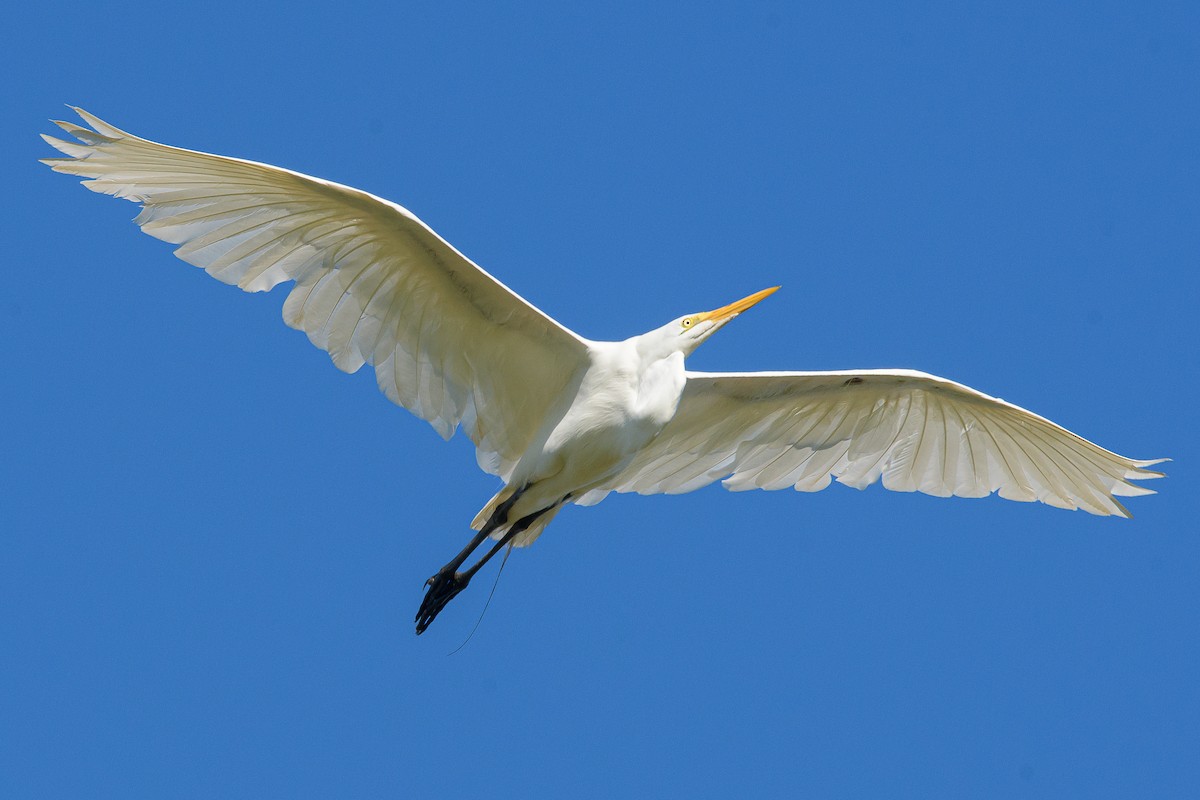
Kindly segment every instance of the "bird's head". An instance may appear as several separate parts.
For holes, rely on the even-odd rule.
[[[711,311],[690,314],[677,318],[666,325],[641,337],[643,347],[653,351],[652,355],[665,356],[675,352],[682,352],[685,356],[689,355],[705,340],[735,317],[779,289],[777,286],[763,290],[730,304]]]

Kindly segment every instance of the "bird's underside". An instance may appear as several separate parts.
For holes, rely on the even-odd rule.
[[[1106,450],[1027,410],[940,377],[906,370],[763,373],[701,373],[684,370],[684,359],[716,330],[775,290],[766,290],[714,311],[688,315],[623,342],[593,342],[563,327],[474,264],[403,207],[359,190],[264,164],[171,147],[133,136],[77,109],[87,126],[58,122],[77,142],[43,137],[66,157],[45,160],[55,171],[81,176],[88,188],[141,204],[136,222],[148,234],[175,244],[178,257],[245,291],[266,291],[281,283],[293,283],[283,308],[285,323],[304,332],[346,372],[370,365],[387,397],[431,424],[446,439],[460,426],[475,445],[479,465],[505,485],[474,521],[475,538],[431,580],[416,619],[419,634],[498,550],[531,543],[563,504],[593,505],[610,492],[684,493],[720,480],[729,490],[768,489],[821,490],[834,480],[860,489],[878,480],[888,489],[960,497],[1000,496],[1104,515],[1130,515],[1117,498],[1153,493],[1133,482],[1162,476],[1148,467],[1163,460],[1134,460]],[[459,569],[490,536],[495,541],[474,566]]]

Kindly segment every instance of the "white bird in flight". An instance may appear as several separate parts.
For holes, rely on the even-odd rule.
[[[727,489],[824,490],[832,480],[861,489],[881,479],[886,489],[975,498],[990,494],[1104,515],[1130,515],[1116,497],[1154,493],[1132,481],[1162,476],[1146,468],[1167,459],[1135,460],[1112,453],[1031,412],[944,378],[909,370],[730,373],[692,372],[684,359],[722,326],[779,288],[767,289],[713,311],[684,315],[648,332],[617,342],[587,340],[541,312],[465,257],[407,210],[366,192],[274,166],[167,146],[136,137],[75,108],[91,129],[56,120],[78,143],[42,136],[67,157],[43,160],[56,171],[84,177],[87,188],[142,204],[135,221],[146,233],[179,246],[174,254],[224,282],[255,293],[294,281],[282,312],[287,325],[302,330],[345,372],[370,364],[386,397],[430,423],[447,440],[460,425],[475,445],[478,465],[505,483],[470,523],[476,536],[430,580],[415,621],[418,635],[501,547],[530,545],[564,504],[595,505],[611,492],[682,494],[721,480]],[[473,567],[459,569],[490,536],[495,542]]]

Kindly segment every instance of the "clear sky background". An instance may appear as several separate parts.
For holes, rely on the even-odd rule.
[[[73,1],[9,7],[1,53],[6,178],[3,388],[0,399],[0,781],[7,797],[1183,797],[1200,786],[1197,364],[1200,233],[1200,13],[1194,3],[802,4],[284,4],[108,5]],[[591,338],[622,338],[778,283],[784,289],[722,331],[692,357],[692,368],[716,370],[908,367],[944,375],[1020,404],[1132,458],[1174,457],[1157,496],[1130,499],[1133,521],[1031,505],[832,488],[822,494],[701,492],[679,497],[612,496],[597,508],[564,510],[534,548],[513,553],[479,633],[453,657],[481,611],[494,570],[487,571],[418,639],[411,624],[426,579],[464,544],[472,516],[496,489],[461,436],[449,443],[379,395],[368,372],[347,377],[279,319],[284,292],[248,296],[212,280],[130,225],[135,206],[91,193],[35,162],[63,103],[74,103],[149,139],[274,163],[363,188],[406,205],[472,258],[559,320]]]

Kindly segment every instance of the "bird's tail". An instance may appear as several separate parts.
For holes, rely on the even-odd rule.
[[[499,491],[479,512],[473,520],[471,524],[471,528],[476,531],[481,530],[486,523],[496,511],[499,506],[511,497],[515,490],[512,487],[506,486]]]
[[[511,544],[515,547],[524,547],[529,545],[538,538],[545,527],[554,517],[561,505],[543,513],[526,528],[512,539]],[[498,507],[509,499],[516,490],[510,487],[505,487],[489,500],[472,521],[471,526],[472,530],[481,530],[486,523],[496,511]],[[509,519],[506,524],[498,527],[490,534],[493,539],[501,539],[515,519]]]

